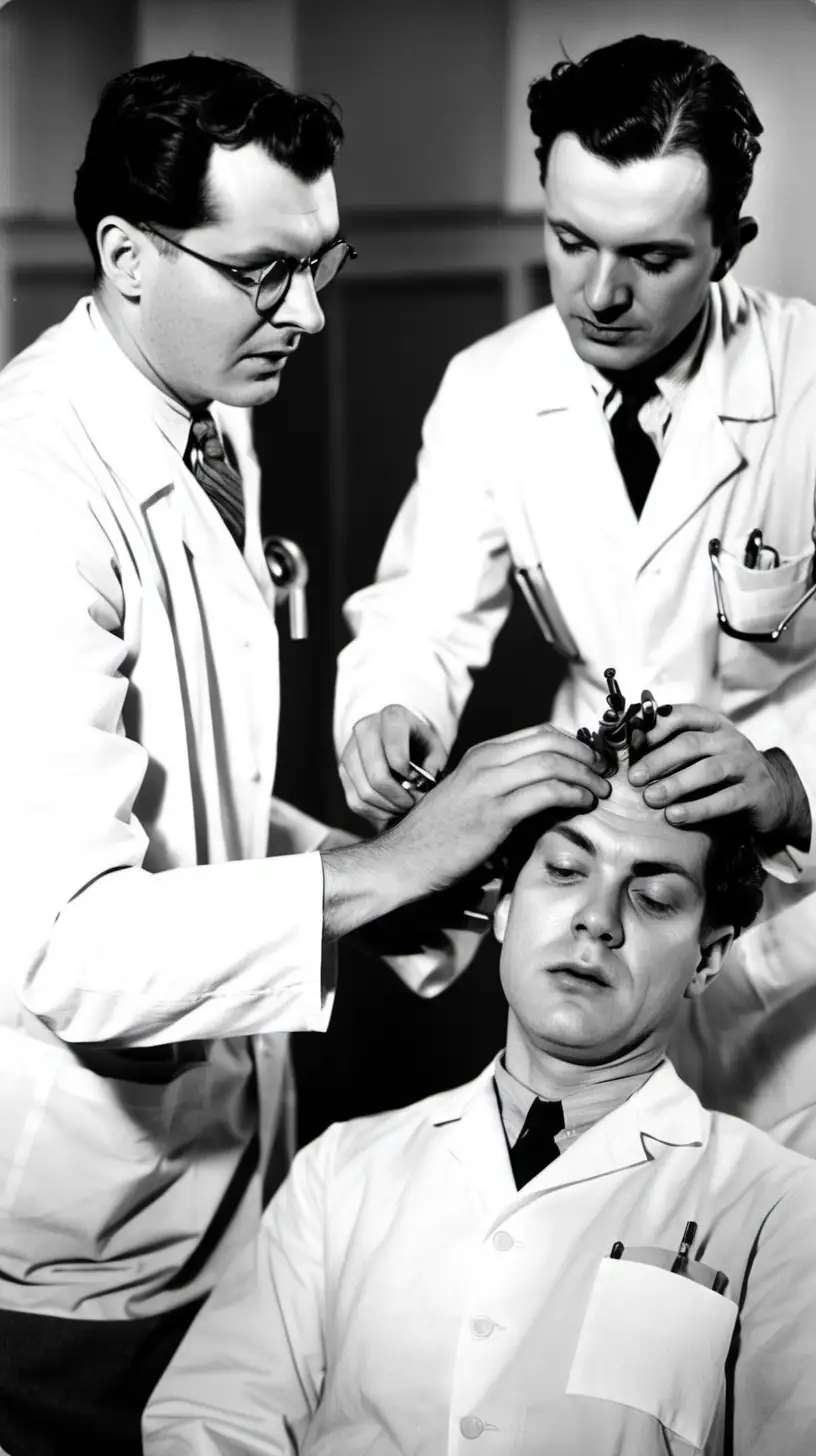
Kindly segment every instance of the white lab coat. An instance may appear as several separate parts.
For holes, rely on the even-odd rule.
[[[335,739],[341,752],[357,719],[392,702],[405,704],[431,721],[450,745],[470,689],[472,669],[485,665],[510,604],[510,568],[542,566],[560,646],[579,649],[554,702],[553,721],[571,731],[596,724],[605,705],[603,670],[613,665],[629,699],[649,687],[661,702],[701,702],[727,715],[760,749],[780,745],[796,765],[816,817],[816,599],[809,603],[775,645],[739,643],[717,627],[708,540],[721,538],[731,617],[739,627],[774,627],[805,589],[813,556],[816,479],[816,307],[725,283],[711,287],[710,331],[702,364],[671,424],[665,450],[640,520],[632,510],[590,379],[553,307],[539,311],[471,347],[452,362],[426,421],[417,479],[390,533],[375,584],[355,594],[345,608],[356,638],[339,657]],[[710,1104],[743,1115],[816,1155],[816,834],[808,855],[791,848],[772,863],[763,921],[742,938],[718,984],[689,1010],[676,1048],[681,1070]],[[742,566],[740,552],[757,525],[783,556],[778,570],[752,573]]]
[[[2,769],[13,816],[4,829],[9,875],[0,928],[0,1302],[13,1311],[112,1319],[158,1314],[208,1291],[233,1248],[253,1235],[261,1210],[261,1179],[276,1133],[291,1135],[291,1093],[285,1032],[326,1027],[333,997],[333,962],[322,965],[322,868],[316,848],[327,828],[272,797],[280,694],[274,596],[259,537],[259,471],[251,449],[248,412],[217,407],[214,411],[240,459],[247,507],[246,561],[153,420],[148,388],[105,332],[93,329],[86,300],[0,375],[0,449],[3,527],[0,538],[4,675],[12,680],[3,713]]]
[[[709,1114],[665,1062],[635,1095],[594,1126],[519,1192],[515,1189],[490,1066],[475,1082],[396,1112],[333,1127],[297,1157],[292,1173],[265,1215],[254,1270],[246,1257],[242,1282],[217,1292],[195,1322],[148,1405],[143,1426],[146,1456],[467,1456],[472,1449],[508,1456],[691,1456],[811,1456],[816,1425],[814,1285],[816,1170],[810,1162],[729,1115]],[[724,1296],[667,1271],[689,1219],[699,1225],[691,1256],[729,1276]],[[627,1248],[663,1249],[664,1268],[607,1257],[617,1239]]]

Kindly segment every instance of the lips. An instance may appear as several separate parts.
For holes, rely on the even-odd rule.
[[[610,980],[601,968],[596,965],[577,962],[564,962],[548,967],[549,973],[564,972],[578,979],[606,988],[610,986]]]
[[[611,336],[623,336],[634,331],[634,326],[607,326],[581,316],[576,316],[578,321],[584,328],[596,333]]]

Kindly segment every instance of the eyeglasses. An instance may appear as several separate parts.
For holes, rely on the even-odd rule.
[[[712,538],[709,543],[709,554],[713,580],[719,625],[725,634],[735,639],[748,642],[767,643],[775,643],[798,613],[816,594],[816,580],[773,630],[761,632],[744,631],[736,628],[729,622],[725,609],[722,587],[722,570],[719,562],[720,542],[718,538]]]
[[[273,311],[285,298],[295,273],[310,270],[315,290],[319,292],[334,280],[348,259],[356,259],[357,251],[342,238],[335,240],[313,257],[300,260],[282,255],[263,268],[247,269],[227,264],[202,254],[175,240],[149,224],[142,224],[142,230],[153,234],[174,248],[187,254],[208,265],[245,292],[255,289],[254,306],[259,315],[263,316]]]

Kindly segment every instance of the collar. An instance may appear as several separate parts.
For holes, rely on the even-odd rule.
[[[192,420],[191,412],[179,402],[164,392],[141,372],[125,353],[109,329],[93,297],[87,301],[87,317],[91,326],[94,343],[103,356],[105,368],[111,372],[117,390],[121,390],[123,397],[138,397],[166,440],[182,458],[187,448]]]
[[[642,1087],[656,1068],[627,1073],[614,1067],[606,1080],[588,1083],[568,1090],[561,1098],[566,1133],[558,1136],[569,1140],[611,1112]],[[522,1082],[508,1070],[503,1051],[494,1062],[494,1077],[504,1125],[510,1145],[514,1144],[520,1134],[530,1108],[537,1098],[543,1095]],[[547,1096],[544,1100],[555,1100]]]
[[[701,1145],[707,1142],[712,1114],[704,1109],[696,1095],[680,1078],[671,1063],[665,1058],[646,1079],[638,1090],[601,1119],[602,1123],[624,1119],[634,1123],[640,1133],[664,1143],[679,1146]],[[497,1112],[497,1103],[493,1085],[503,1053],[499,1053],[473,1081],[429,1099],[429,1119],[436,1128],[465,1121],[486,1101]]]
[[[768,346],[756,302],[729,274],[722,282],[710,284],[708,329],[700,341],[696,383],[710,405],[711,413],[724,419],[761,420],[772,418],[775,412],[774,391]],[[518,409],[542,415],[570,408],[593,397],[587,366],[579,359],[556,308],[552,304],[507,330],[506,358],[512,377]]]

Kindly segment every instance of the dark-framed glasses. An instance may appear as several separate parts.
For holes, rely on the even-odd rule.
[[[335,279],[348,259],[357,258],[357,251],[345,240],[339,237],[312,257],[299,260],[289,256],[282,256],[261,268],[247,269],[225,263],[200,253],[172,238],[150,224],[142,224],[142,230],[153,234],[172,247],[189,255],[220,273],[244,292],[254,292],[254,306],[259,315],[264,316],[273,311],[285,298],[295,273],[310,270],[315,290],[319,292]]]
[[[719,559],[721,545],[718,538],[712,538],[709,543],[709,557],[711,566],[719,626],[726,635],[741,641],[763,643],[775,643],[804,606],[816,595],[816,580],[780,621],[774,629],[765,631],[747,631],[736,628],[729,621],[725,607],[723,591],[722,570]]]

